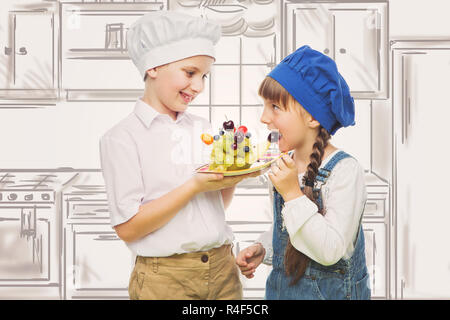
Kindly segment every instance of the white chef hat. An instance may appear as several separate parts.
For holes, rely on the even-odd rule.
[[[220,38],[221,34],[221,27],[217,24],[205,19],[171,11],[156,11],[144,15],[130,26],[127,36],[127,46],[129,55],[144,80],[147,70],[155,67],[186,58],[198,55],[206,55],[215,58],[214,46]]]

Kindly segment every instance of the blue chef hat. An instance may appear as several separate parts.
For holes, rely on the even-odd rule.
[[[327,56],[315,50],[311,49],[308,45],[304,45],[283,59],[268,75],[279,83],[332,135],[340,128],[355,124],[354,119],[355,110],[353,97],[351,97],[349,87],[343,78],[339,73],[335,62]]]

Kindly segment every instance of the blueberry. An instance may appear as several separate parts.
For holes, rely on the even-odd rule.
[[[235,141],[236,143],[240,143],[244,140],[244,136],[242,132],[241,131],[237,131],[235,135]]]
[[[224,135],[224,131],[222,130],[220,130],[219,134],[222,135]]]
[[[244,148],[244,152],[249,152],[250,150],[249,146],[245,146]]]
[[[215,139],[216,141],[220,139],[220,136],[219,135],[215,135],[214,137],[214,141]]]
[[[246,138],[250,138],[251,137],[251,133],[249,132],[247,132],[245,136]]]
[[[272,131],[274,132],[269,133],[268,137],[268,141],[271,142],[278,142],[279,140],[279,132],[275,131]]]

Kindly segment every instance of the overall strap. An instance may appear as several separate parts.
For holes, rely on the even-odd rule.
[[[331,173],[331,172],[339,161],[346,158],[351,157],[350,155],[343,151],[339,151],[329,160],[323,168],[319,168],[319,171],[317,177],[316,175],[316,180],[319,185],[319,188],[315,187],[317,189],[320,189],[321,185],[325,184]]]
[[[351,157],[350,155],[343,151],[339,151],[331,158],[323,168],[319,168],[319,171],[316,177],[315,185],[314,187],[314,191],[319,191],[319,203],[321,208],[323,206],[321,194],[320,190],[321,190],[322,185],[326,183],[333,169],[339,161],[346,158]],[[273,188],[274,196],[278,193],[275,187]],[[284,201],[280,196],[281,200],[281,206],[284,206]],[[292,158],[292,152],[289,152],[289,154]],[[303,187],[300,188],[303,189]]]
[[[319,193],[318,200],[319,206],[319,210],[323,209],[322,193],[320,192],[322,187],[327,181],[332,171],[339,161],[346,158],[351,157],[350,155],[343,151],[339,151],[329,160],[323,168],[319,168],[319,170],[315,180],[314,191],[317,191]]]

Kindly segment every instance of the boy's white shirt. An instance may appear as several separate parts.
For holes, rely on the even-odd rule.
[[[283,221],[293,246],[315,261],[323,265],[331,265],[337,262],[342,258],[349,259],[354,251],[354,244],[358,231],[358,227],[367,197],[364,170],[354,158],[345,158],[337,163],[327,181],[322,187],[322,197],[326,212],[325,217],[319,213],[317,205],[304,195],[285,203],[282,213]],[[260,236],[257,241],[261,243],[267,251],[263,263],[272,264],[273,249],[272,245],[273,223],[271,228]],[[273,219],[273,186],[269,179],[269,191],[272,215]],[[322,168],[340,150],[336,150],[321,163]],[[303,172],[298,178],[301,184]]]
[[[161,114],[138,98],[133,112],[103,135],[100,141],[100,154],[103,176],[105,181],[112,227],[130,220],[138,212],[140,205],[158,198],[184,183],[194,175],[196,168],[203,164],[205,151],[204,146],[200,139],[200,133],[211,132],[211,125],[207,120],[187,112],[179,113],[175,121],[165,114]],[[189,252],[202,251],[232,243],[233,239],[232,230],[225,221],[225,211],[220,190],[198,194],[163,227],[134,242],[126,243],[135,255],[156,257],[160,257]]]

